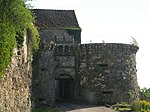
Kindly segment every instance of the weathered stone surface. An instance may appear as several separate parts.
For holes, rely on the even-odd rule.
[[[79,70],[78,70],[80,78],[81,94],[81,98],[86,101],[90,103],[103,103],[101,104],[108,103],[114,103],[127,101],[131,101],[138,98],[138,89],[136,70],[136,60],[135,58],[138,47],[133,45],[123,44],[107,43],[105,44],[89,44],[81,45],[80,47],[80,51],[79,53],[81,58],[80,59]]]
[[[14,56],[12,57],[12,61],[8,68],[7,67],[7,71],[5,75],[1,80],[0,78],[0,108],[2,111],[3,112],[30,112],[31,110],[31,63],[28,56],[29,54],[28,50],[28,46],[26,44],[26,40],[25,38],[24,47],[18,51],[19,50],[15,49]]]
[[[54,49],[53,45],[46,43],[41,43],[40,49],[38,54],[37,59],[34,60],[33,64],[33,68],[32,83],[33,99],[33,104],[34,106],[45,105],[54,105],[55,103],[55,80],[54,69],[56,65],[56,62],[54,60],[54,54],[53,49]],[[48,46],[43,48],[42,46],[46,46],[44,45]]]
[[[33,76],[32,80],[33,84],[33,101],[35,104],[35,106],[44,105],[55,105],[55,102],[56,98],[59,98],[59,88],[60,83],[64,83],[63,79],[67,77],[68,78],[74,81],[75,81],[77,71],[76,66],[77,61],[76,63],[74,40],[73,35],[67,34],[69,33],[65,30],[57,30],[51,31],[47,30],[43,30],[40,32],[41,40],[40,49],[38,54],[37,59],[33,64]],[[69,96],[74,96],[74,87],[73,86],[75,85],[71,84],[69,85],[73,85],[70,88],[71,90],[69,90],[72,95]],[[55,87],[58,86],[58,88]],[[72,87],[73,87],[72,90],[71,88]],[[66,93],[61,93],[64,94]]]
[[[55,100],[60,98],[65,99],[67,98],[84,101],[91,104],[107,104],[105,103],[111,104],[119,102],[130,101],[135,100],[133,99],[138,99],[138,88],[136,71],[136,53],[139,47],[132,45],[128,44],[106,43],[87,44],[65,43],[64,40],[60,43],[54,42],[47,36],[51,34],[47,33],[45,35],[41,34],[41,46],[47,46],[45,47],[41,47],[39,54],[38,60],[36,66],[33,80],[33,85],[37,85],[37,87],[32,87],[36,90],[32,93],[35,93],[35,99],[36,105],[40,105],[44,103],[50,105],[55,105]],[[63,35],[65,31],[57,30],[57,36],[61,38],[58,34]],[[53,32],[50,37],[55,37]],[[54,44],[48,44],[52,42]],[[35,92],[39,90],[41,92]],[[68,36],[70,34],[65,34]],[[49,40],[46,39],[49,38]]]
[[[138,46],[128,44],[106,43],[98,43],[82,44],[80,43],[81,37],[81,31],[80,27],[76,28],[76,27],[64,29],[68,27],[64,24],[63,29],[56,29],[54,23],[52,28],[46,27],[48,28],[40,27],[39,29],[41,41],[40,50],[37,59],[38,60],[34,63],[32,83],[33,81],[33,101],[35,104],[35,106],[46,105],[54,105],[56,100],[64,99],[67,100],[69,99],[74,100],[83,101],[87,103],[96,104],[106,104],[106,103],[110,104],[118,102],[131,101],[138,98],[138,88],[136,71],[136,58],[135,60],[137,49],[138,51]],[[41,23],[37,22],[37,26],[41,24],[46,22],[41,18]],[[59,14],[57,18],[61,20]],[[74,19],[76,19],[75,14],[74,15]],[[42,16],[36,15],[40,18]]]

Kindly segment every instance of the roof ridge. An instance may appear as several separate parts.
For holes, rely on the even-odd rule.
[[[31,9],[33,10],[37,10],[50,11],[75,11],[73,9],[67,10],[69,9]]]

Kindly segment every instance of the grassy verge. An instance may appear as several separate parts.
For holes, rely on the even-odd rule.
[[[121,112],[132,112],[132,111],[131,107],[129,103],[123,102],[124,103],[119,103],[112,106],[114,110]]]
[[[112,106],[113,108],[114,109],[120,112],[150,112],[150,102],[148,101],[142,100],[139,100],[135,101],[128,103],[123,102],[125,103],[119,103]]]
[[[135,101],[131,103],[131,107],[134,112],[150,112],[150,102],[148,101],[142,100],[138,100],[140,101]]]
[[[114,108],[116,111],[123,112],[132,112],[132,109],[130,108],[122,108],[116,107]]]

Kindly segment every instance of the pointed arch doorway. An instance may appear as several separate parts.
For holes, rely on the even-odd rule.
[[[55,90],[56,100],[72,100],[74,97],[74,79],[69,75],[62,74],[58,76],[55,80]]]

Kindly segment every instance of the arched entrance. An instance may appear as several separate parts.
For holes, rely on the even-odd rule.
[[[74,95],[74,81],[72,77],[68,75],[67,75],[62,74],[58,76],[55,80],[55,87],[56,101],[57,99],[60,100],[69,100],[73,99]]]

